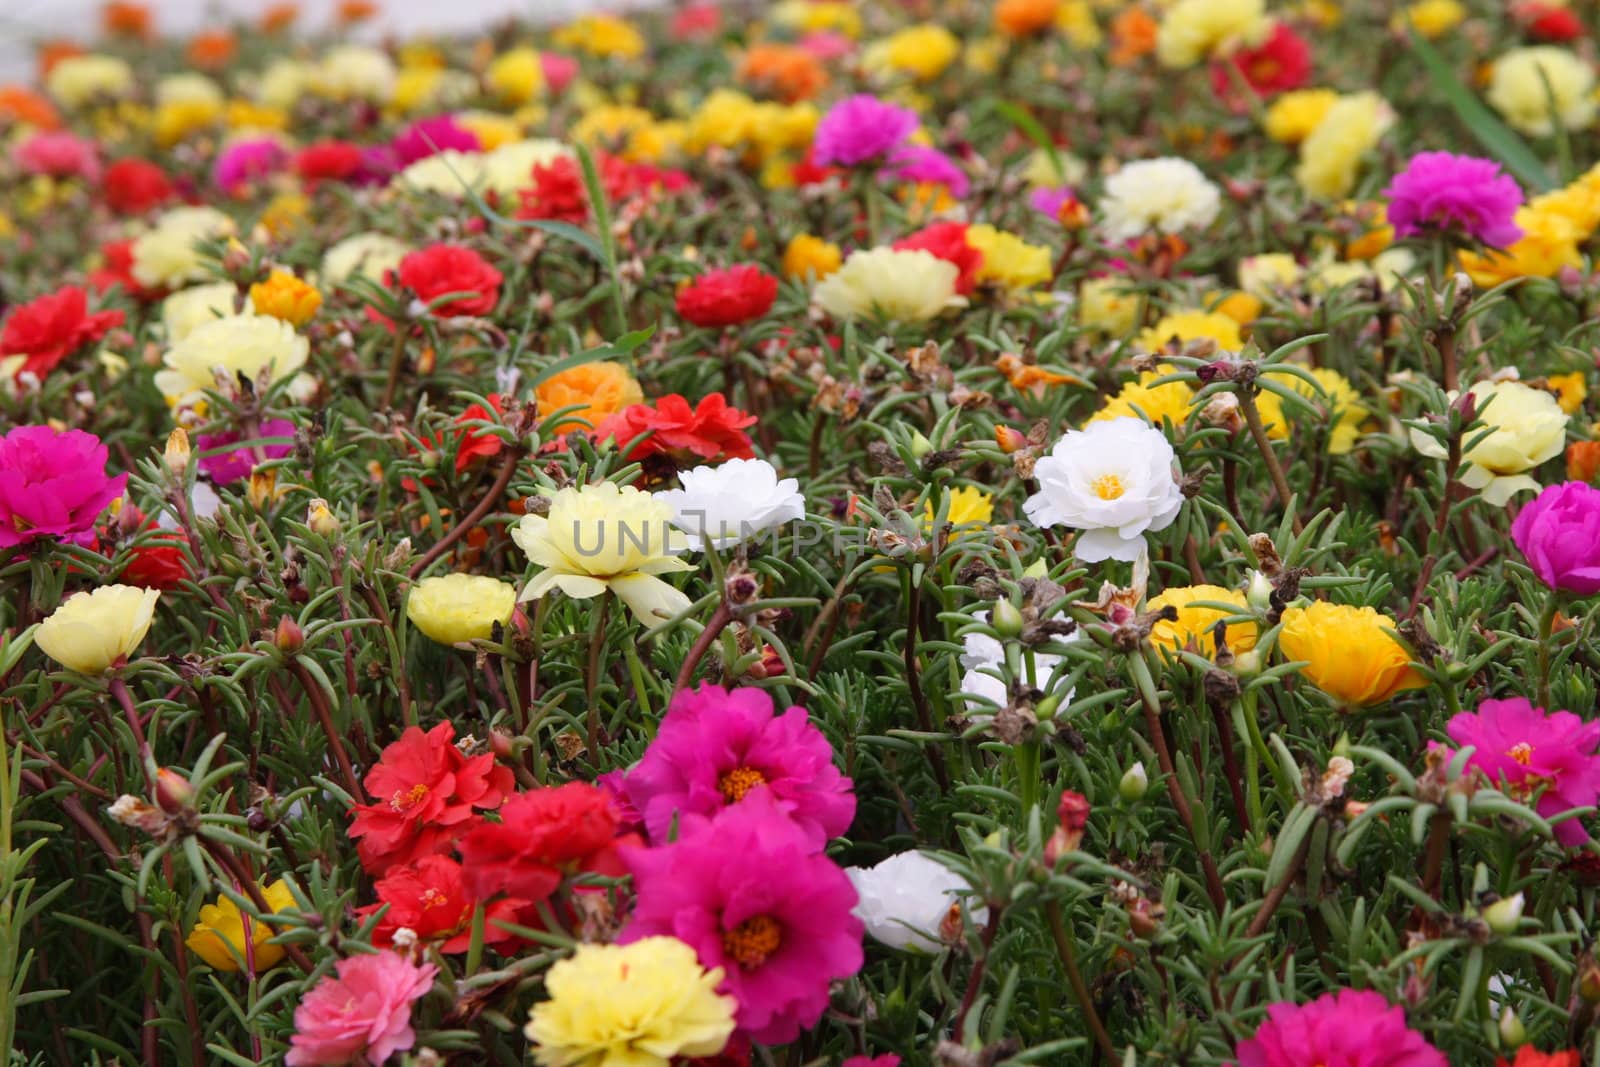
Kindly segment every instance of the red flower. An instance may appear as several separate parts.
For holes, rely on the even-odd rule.
[[[185,551],[187,536],[179,530],[157,530],[153,522],[146,526],[152,533],[131,549],[131,555],[118,580],[124,584],[166,591],[178,588],[182,582],[191,576]]]
[[[139,283],[132,273],[133,262],[132,239],[106,243],[101,249],[103,266],[90,272],[88,280],[91,288],[98,292],[104,292],[119,286],[128,294],[139,299],[149,301],[161,295],[160,289],[147,289]]]
[[[391,947],[396,931],[403,927],[411,930],[423,941],[444,941],[438,948],[445,953],[466,952],[471,943],[471,919],[478,900],[464,888],[461,865],[445,855],[428,855],[406,866],[392,867],[374,886],[379,902],[355,910],[357,916],[363,919],[389,906],[373,931],[373,943],[379,947]],[[492,902],[485,908],[484,943],[490,945],[512,940],[516,937],[498,925],[496,919],[516,923],[526,902],[508,898]]]
[[[722,1052],[714,1056],[690,1058],[680,1058],[674,1061],[674,1067],[749,1067],[751,1060],[751,1044],[747,1035],[736,1031]]]
[[[498,766],[492,753],[467,758],[452,742],[455,727],[444,721],[425,733],[415,725],[385,749],[378,764],[368,773],[364,784],[375,803],[356,806],[349,835],[358,839],[358,850],[364,869],[376,875],[431,854],[443,852],[476,821],[474,809],[497,808],[514,787],[510,769]]]
[[[1535,1049],[1530,1045],[1523,1045],[1518,1051],[1514,1060],[1509,1062],[1503,1058],[1497,1058],[1497,1067],[1580,1067],[1580,1054],[1575,1050],[1567,1050],[1551,1053],[1544,1053]]]
[[[923,250],[956,266],[959,272],[956,287],[957,292],[964,295],[971,293],[976,281],[976,275],[982,264],[982,253],[966,241],[966,224],[958,222],[942,222],[933,224],[894,243],[893,248],[900,250]]]
[[[802,187],[819,184],[831,177],[844,173],[843,168],[819,165],[814,162],[812,153],[809,149],[804,159],[791,167],[791,174],[795,184]]]
[[[618,836],[618,816],[605,792],[596,786],[574,781],[558,787],[538,789],[512,796],[500,809],[498,822],[481,822],[458,843],[466,888],[481,900],[502,892],[532,903],[549,898],[567,875],[590,872],[619,877],[626,872],[615,850],[619,844],[640,844],[637,834]]]
[[[612,201],[622,201],[659,191],[675,194],[687,188],[693,183],[688,174],[680,170],[660,167],[651,164],[630,162],[621,157],[601,152],[596,159],[601,184],[608,199]]]
[[[1571,41],[1582,35],[1585,30],[1579,17],[1570,9],[1534,1],[1515,5],[1512,10],[1514,17],[1523,23],[1532,37],[1543,41],[1564,42]]]
[[[581,172],[576,161],[567,157],[558,157],[547,165],[536,165],[531,169],[533,188],[520,190],[521,206],[516,216],[520,219],[553,220],[580,226],[588,219],[589,206]]]
[[[0,331],[0,356],[22,355],[26,358],[15,374],[30,373],[41,380],[62,361],[84,345],[98,341],[112,328],[122,325],[125,317],[121,310],[109,310],[89,314],[86,291],[76,286],[68,286],[15,308]]]
[[[676,303],[678,313],[694,325],[709,328],[733,326],[758,318],[771,308],[778,290],[778,279],[753,265],[739,265],[733,267],[711,270],[699,276],[678,293]]]
[[[106,203],[115,212],[122,215],[141,215],[165,202],[173,193],[172,185],[162,168],[154,163],[139,158],[124,158],[107,167],[102,180],[102,193]]]
[[[1211,72],[1212,87],[1217,96],[1234,107],[1243,107],[1238,82],[1240,78],[1259,96],[1270,96],[1302,87],[1307,83],[1311,70],[1311,52],[1308,44],[1283,22],[1277,22],[1271,34],[1259,45],[1240,49],[1227,59],[1213,64]],[[1226,63],[1234,64],[1238,77],[1228,71]]]
[[[425,303],[452,293],[470,294],[446,301],[433,309],[433,314],[446,317],[487,315],[498,303],[502,274],[472,249],[456,245],[438,244],[407,254],[399,266],[399,282]]]
[[[702,399],[693,409],[682,395],[670,394],[651,404],[633,405],[605,419],[594,432],[597,440],[615,439],[620,446],[651,430],[653,434],[628,451],[627,459],[634,460],[661,453],[671,453],[678,459],[754,458],[750,437],[743,430],[757,421],[756,417],[729,406],[721,393],[714,393]]]
[[[455,464],[458,473],[462,472],[476,460],[497,455],[502,451],[503,443],[501,438],[491,433],[463,429],[459,436]],[[491,420],[504,413],[503,400],[499,394],[489,394],[487,398],[494,409],[492,413],[481,405],[474,404],[465,409],[454,421],[459,425],[480,420]],[[443,444],[443,438],[434,440],[435,445]]]
[[[294,168],[305,184],[316,185],[323,181],[346,181],[361,169],[363,161],[362,151],[357,145],[337,140],[315,142],[304,148],[294,158]]]

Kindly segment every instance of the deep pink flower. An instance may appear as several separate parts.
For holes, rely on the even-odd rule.
[[[1448,1060],[1421,1035],[1407,1027],[1404,1011],[1373,991],[1345,990],[1325,994],[1308,1004],[1277,1003],[1268,1007],[1268,1018],[1253,1036],[1237,1046],[1238,1067],[1449,1067]]]
[[[559,95],[577,76],[580,71],[580,65],[577,60],[569,56],[547,51],[540,53],[541,69],[547,89],[554,95]]]
[[[1496,786],[1522,801],[1542,789],[1535,809],[1546,818],[1577,808],[1594,805],[1600,797],[1600,757],[1595,750],[1600,744],[1600,721],[1587,723],[1569,711],[1546,712],[1523,698],[1483,701],[1475,712],[1458,713],[1448,722],[1447,733],[1456,744],[1475,748],[1465,768],[1479,771]],[[1581,845],[1590,836],[1576,817],[1555,824],[1557,839],[1569,846]]]
[[[944,185],[950,194],[958,199],[966,196],[970,188],[970,182],[966,174],[950,157],[936,149],[922,145],[904,144],[895,149],[889,158],[889,167],[880,173],[880,177],[887,176],[903,181]]]
[[[446,114],[421,119],[411,124],[390,143],[399,166],[403,167],[446,150],[452,150],[470,153],[481,151],[482,145],[476,135],[456,122],[453,116]]]
[[[835,104],[821,120],[815,131],[811,155],[814,163],[820,166],[834,165],[851,166],[887,158],[920,124],[915,111],[885,102],[870,94],[857,94]]]
[[[737,1025],[759,1044],[786,1044],[821,1017],[829,1002],[829,983],[855,974],[862,965],[863,923],[851,913],[859,898],[844,871],[814,848],[814,839],[783,813],[766,790],[759,790],[746,801],[723,810],[713,819],[686,815],[679,840],[660,847],[623,849],[624,858],[634,876],[637,897],[634,913],[618,942],[626,943],[654,935],[672,935],[694,948],[704,968],[723,967],[726,976],[719,989],[738,1000]]]
[[[36,132],[21,142],[13,149],[12,158],[22,171],[28,174],[59,178],[79,177],[91,181],[97,181],[102,170],[94,141],[66,132]]]
[[[1523,233],[1513,220],[1523,195],[1515,180],[1503,173],[1498,163],[1491,160],[1445,152],[1423,152],[1412,157],[1405,169],[1395,176],[1383,194],[1388,199],[1387,218],[1400,238],[1454,228],[1485,244],[1500,247],[1514,243]]]
[[[231,430],[218,433],[197,435],[195,443],[200,469],[209,475],[217,486],[223,486],[249,477],[258,462],[286,457],[294,450],[291,444],[269,444],[260,446],[261,460],[253,448],[227,448],[246,439],[238,430]],[[294,438],[295,425],[287,420],[275,419],[262,423],[251,439],[283,437]],[[205,451],[223,450],[214,455],[204,455]]]
[[[49,538],[86,546],[95,542],[94,523],[109,505],[123,494],[128,475],[106,476],[107,448],[95,435],[76,429],[58,431],[48,426],[18,426],[0,438],[0,548],[8,548],[36,540]]]
[[[901,1061],[899,1056],[891,1053],[874,1056],[859,1055],[844,1060],[840,1067],[898,1067]]]
[[[762,793],[794,821],[816,849],[848,829],[856,810],[850,782],[834,766],[832,749],[824,735],[811,724],[804,709],[795,706],[776,716],[772,699],[763,689],[741,688],[730,691],[712,684],[678,693],[639,764],[626,778],[627,795],[643,816],[652,842],[666,841],[674,820],[690,815],[710,815]]]
[[[338,1067],[363,1061],[377,1067],[397,1052],[412,1049],[416,1036],[410,1021],[412,1005],[430,989],[438,968],[431,964],[414,964],[390,950],[377,953],[350,957],[336,964],[336,976],[326,976],[302,999],[294,1014],[295,1031],[285,1061],[287,1067]]]
[[[1600,527],[1600,490],[1584,482],[1570,481],[1548,487],[1519,512],[1511,527],[1512,538],[1539,579],[1551,588],[1587,596],[1600,592],[1600,540],[1595,536]]]
[[[240,195],[252,184],[284,168],[289,160],[289,154],[282,144],[274,138],[262,137],[238,141],[230,145],[219,154],[213,166],[212,178],[215,185],[231,195]]]

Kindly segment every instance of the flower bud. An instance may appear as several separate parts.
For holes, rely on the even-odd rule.
[[[181,477],[187,469],[191,455],[191,449],[188,434],[184,428],[176,427],[169,434],[163,453],[163,460],[168,470],[177,477]]]
[[[279,620],[274,635],[274,644],[282,652],[286,654],[293,654],[303,648],[305,642],[304,633],[296,621],[290,615],[282,615]]]
[[[1028,441],[1025,435],[1016,429],[1001,425],[997,425],[994,432],[996,442],[1004,454],[1012,454],[1019,451],[1028,446]]]
[[[337,517],[332,513],[326,500],[315,497],[308,505],[306,524],[315,533],[324,537],[329,537],[338,533],[342,526]]]
[[[158,806],[167,814],[174,815],[193,806],[195,795],[193,788],[183,776],[172,770],[164,767],[158,769],[155,784],[155,796]]]
[[[1348,732],[1342,732],[1334,744],[1331,756],[1335,758],[1340,758],[1348,761],[1352,746]]]
[[[990,622],[997,634],[1005,638],[1015,638],[1021,634],[1025,621],[1019,609],[1008,599],[1003,598],[996,601],[990,613]]]
[[[276,471],[269,469],[255,469],[250,476],[247,495],[252,506],[258,510],[265,510],[277,497]]]
[[[1258,612],[1265,612],[1270,610],[1272,596],[1275,591],[1273,584],[1261,571],[1252,570],[1246,593],[1247,602],[1252,609]]]
[[[1525,902],[1524,894],[1519,892],[1509,897],[1502,898],[1482,910],[1482,918],[1493,932],[1503,936],[1515,933],[1523,913]]]
[[[1131,803],[1140,801],[1146,795],[1149,784],[1148,775],[1142,761],[1136,761],[1126,770],[1119,783],[1119,795],[1126,801]]]
[[[490,730],[488,738],[489,747],[497,760],[510,760],[514,754],[514,738],[508,733],[501,730]]]
[[[1600,967],[1590,958],[1580,970],[1578,989],[1580,996],[1586,1003],[1593,1004],[1600,1003]]]
[[[915,459],[920,460],[935,450],[930,440],[918,430],[912,432],[910,452]]]
[[[1235,674],[1244,677],[1252,676],[1260,672],[1262,664],[1260,655],[1254,648],[1246,651],[1235,654],[1232,669]]]
[[[1515,1048],[1525,1043],[1527,1036],[1525,1028],[1517,1013],[1508,1005],[1501,1012],[1497,1025],[1503,1048]]]

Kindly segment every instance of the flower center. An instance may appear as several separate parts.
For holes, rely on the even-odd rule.
[[[1108,473],[1096,477],[1091,483],[1091,488],[1099,499],[1107,501],[1115,500],[1124,495],[1126,488],[1120,476],[1116,474]]]
[[[1526,742],[1519,742],[1507,751],[1507,755],[1520,765],[1531,766],[1533,747]]]
[[[429,793],[429,787],[425,784],[419,783],[414,785],[408,790],[396,790],[390,801],[390,805],[393,810],[399,812],[405,812],[421,801]]]
[[[420,897],[420,901],[424,910],[447,905],[449,901],[448,897],[435,888],[429,886]]]
[[[767,915],[757,915],[741,923],[733,929],[723,932],[723,946],[725,954],[745,969],[752,969],[760,965],[778,949],[782,941],[782,928],[775,919]]]
[[[740,766],[728,772],[719,780],[719,789],[728,804],[739,802],[752,789],[766,784],[766,779],[760,771],[747,766]]]

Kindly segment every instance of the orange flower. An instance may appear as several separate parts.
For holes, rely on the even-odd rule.
[[[996,361],[996,368],[1005,375],[1013,387],[1040,395],[1050,386],[1062,384],[1084,384],[1081,379],[1073,375],[1056,372],[1034,365],[1025,364],[1019,356],[1013,353],[1003,353]]]
[[[237,51],[237,41],[233,34],[226,30],[208,30],[196,34],[190,41],[186,50],[186,57],[191,65],[205,69],[217,69],[223,67],[229,63]]]
[[[1040,33],[1053,25],[1060,5],[1060,0],[1000,0],[996,7],[994,16],[996,28],[1001,32],[1012,37],[1025,37]]]
[[[548,417],[565,408],[576,409],[565,412],[556,424],[542,427],[547,439],[576,429],[593,428],[607,417],[643,400],[642,390],[633,375],[620,362],[594,361],[573,367],[559,373],[537,386],[535,396],[538,410]]]
[[[259,25],[262,32],[273,34],[286,31],[297,21],[300,13],[298,5],[292,2],[272,4],[261,15]]]
[[[1569,445],[1566,452],[1567,476],[1572,480],[1593,483],[1600,472],[1600,441],[1579,441]]]
[[[1158,22],[1142,8],[1136,6],[1127,8],[1117,14],[1110,23],[1113,45],[1109,59],[1115,66],[1127,66],[1154,52],[1157,42]]]
[[[789,104],[809,99],[826,86],[828,77],[818,60],[804,48],[781,44],[759,44],[749,49],[740,67],[739,78],[754,88]]]
[[[37,62],[40,82],[44,81],[56,64],[63,60],[86,54],[83,48],[70,40],[57,39],[40,42],[37,52]]]
[[[337,9],[337,17],[340,22],[346,25],[351,25],[373,18],[378,12],[380,6],[373,0],[342,0]]]
[[[59,117],[53,106],[43,97],[20,85],[0,86],[0,117],[42,129],[56,129],[60,123]]]
[[[302,326],[312,318],[321,305],[323,298],[317,289],[290,273],[283,271],[273,271],[266,280],[252,285],[249,293],[254,310],[258,313],[280,319],[297,328]]]
[[[102,8],[102,23],[106,33],[110,35],[122,35],[140,38],[148,37],[151,30],[151,13],[146,5],[128,0],[109,0]]]

